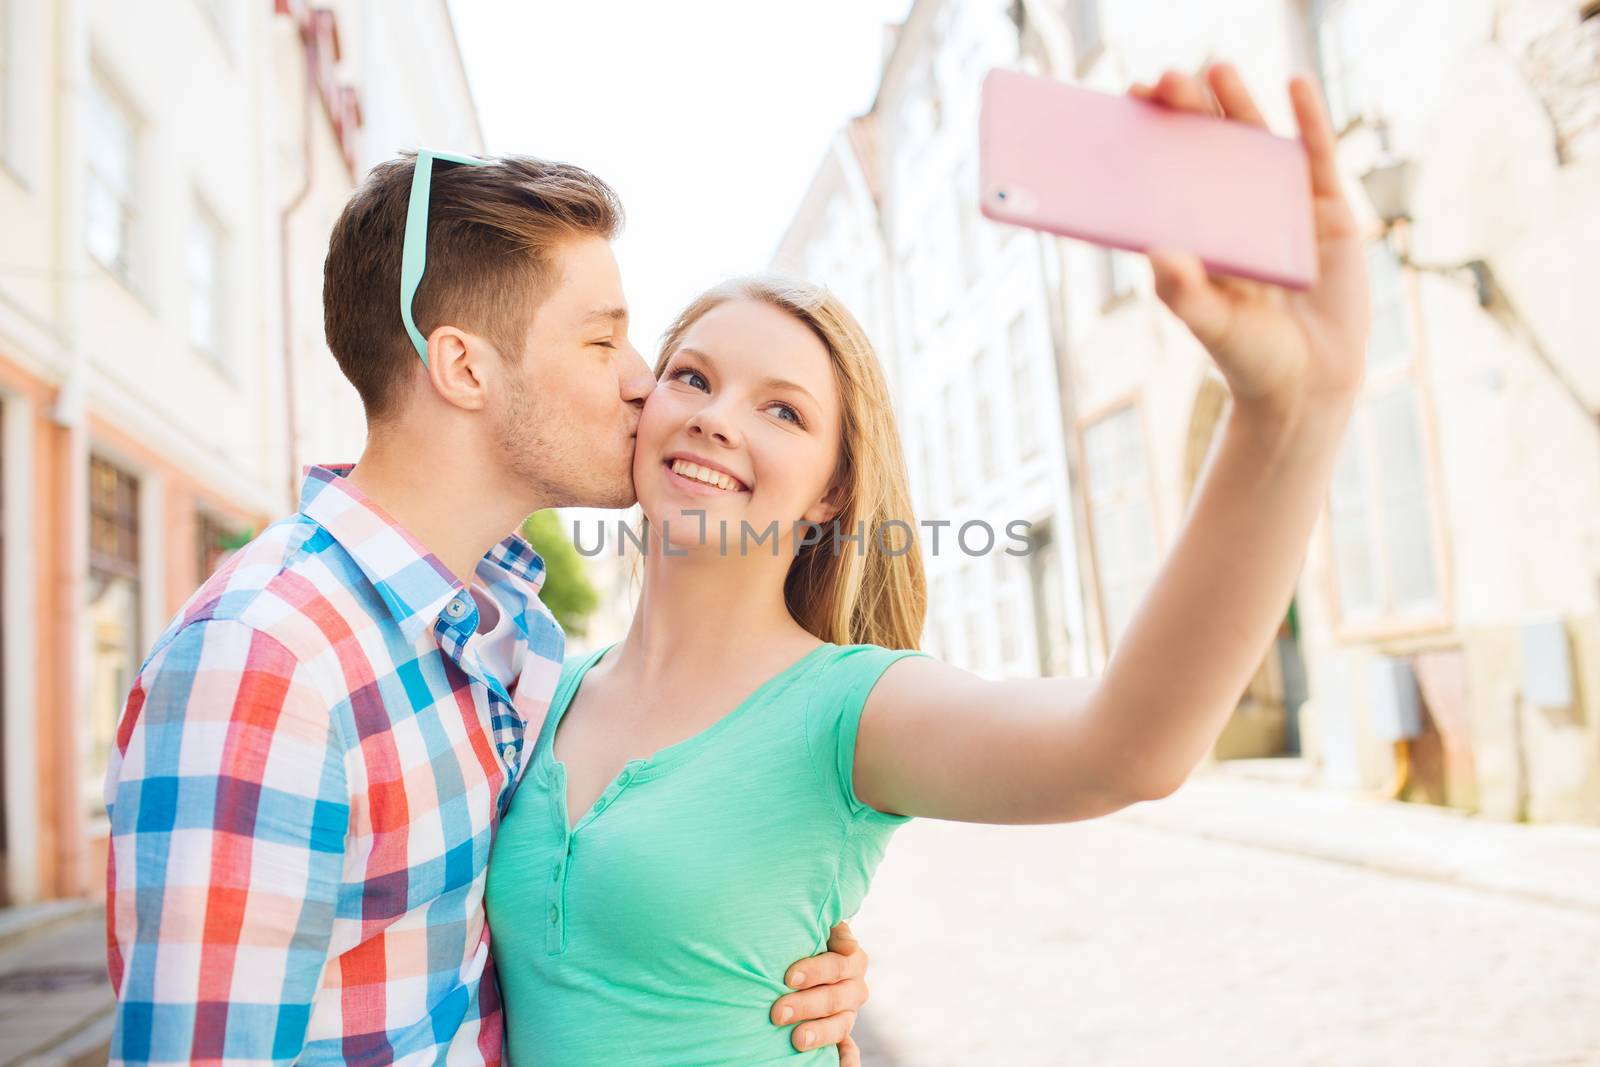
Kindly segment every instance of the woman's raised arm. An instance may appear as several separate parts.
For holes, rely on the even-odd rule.
[[[1291,82],[1290,92],[1309,162],[1320,277],[1303,293],[1208,274],[1193,255],[1156,252],[1150,255],[1158,294],[1204,345],[1228,382],[1233,400],[1223,437],[1183,529],[1105,669],[1097,679],[1039,679],[993,682],[929,659],[909,658],[888,669],[866,702],[857,740],[852,784],[861,800],[883,811],[969,821],[1015,823],[1067,821],[1092,817],[1175,791],[1214,743],[1269,644],[1290,601],[1363,374],[1370,311],[1361,239],[1336,175],[1333,135],[1316,85],[1303,76]],[[1235,70],[1220,64],[1207,72],[1207,83],[1169,71],[1153,89],[1135,85],[1133,92],[1173,107],[1219,112],[1234,121],[1265,124]]]

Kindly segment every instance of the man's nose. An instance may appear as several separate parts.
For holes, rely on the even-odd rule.
[[[629,343],[626,348],[626,354],[621,376],[622,399],[632,404],[641,405],[657,385],[651,370],[635,348]]]

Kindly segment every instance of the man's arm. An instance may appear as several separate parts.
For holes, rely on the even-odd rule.
[[[280,641],[234,620],[208,620],[187,625],[142,670],[124,710],[106,789],[112,829],[108,863],[108,966],[117,1001],[111,1063],[290,1063],[303,1049],[312,1001],[325,966],[342,872],[349,808],[341,745],[325,698],[306,680],[304,668]]]
[[[831,930],[828,952],[799,961],[791,966],[785,977],[785,984],[798,992],[787,994],[774,1003],[770,1018],[776,1026],[793,1026],[790,1040],[797,1050],[803,1051],[831,1044],[840,1045],[840,1067],[861,1067],[860,1053],[851,1037],[858,1011],[869,998],[865,979],[868,957],[844,921]]]

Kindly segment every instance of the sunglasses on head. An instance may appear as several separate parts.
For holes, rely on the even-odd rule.
[[[489,165],[492,161],[470,156],[424,149],[419,149],[416,158],[404,234],[400,300],[403,324],[424,365],[428,363],[427,340],[418,329],[413,318],[412,304],[425,270],[431,181],[435,161],[472,166]]]

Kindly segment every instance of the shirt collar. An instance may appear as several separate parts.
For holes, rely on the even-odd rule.
[[[299,512],[325,530],[345,549],[382,598],[408,642],[415,642],[459,594],[470,609],[457,623],[477,620],[476,605],[444,564],[383,509],[347,480],[355,464],[330,464],[305,467]],[[478,577],[493,580],[509,578],[514,586],[525,584],[528,600],[536,596],[545,580],[545,563],[525,539],[514,533],[491,548],[477,567]]]

